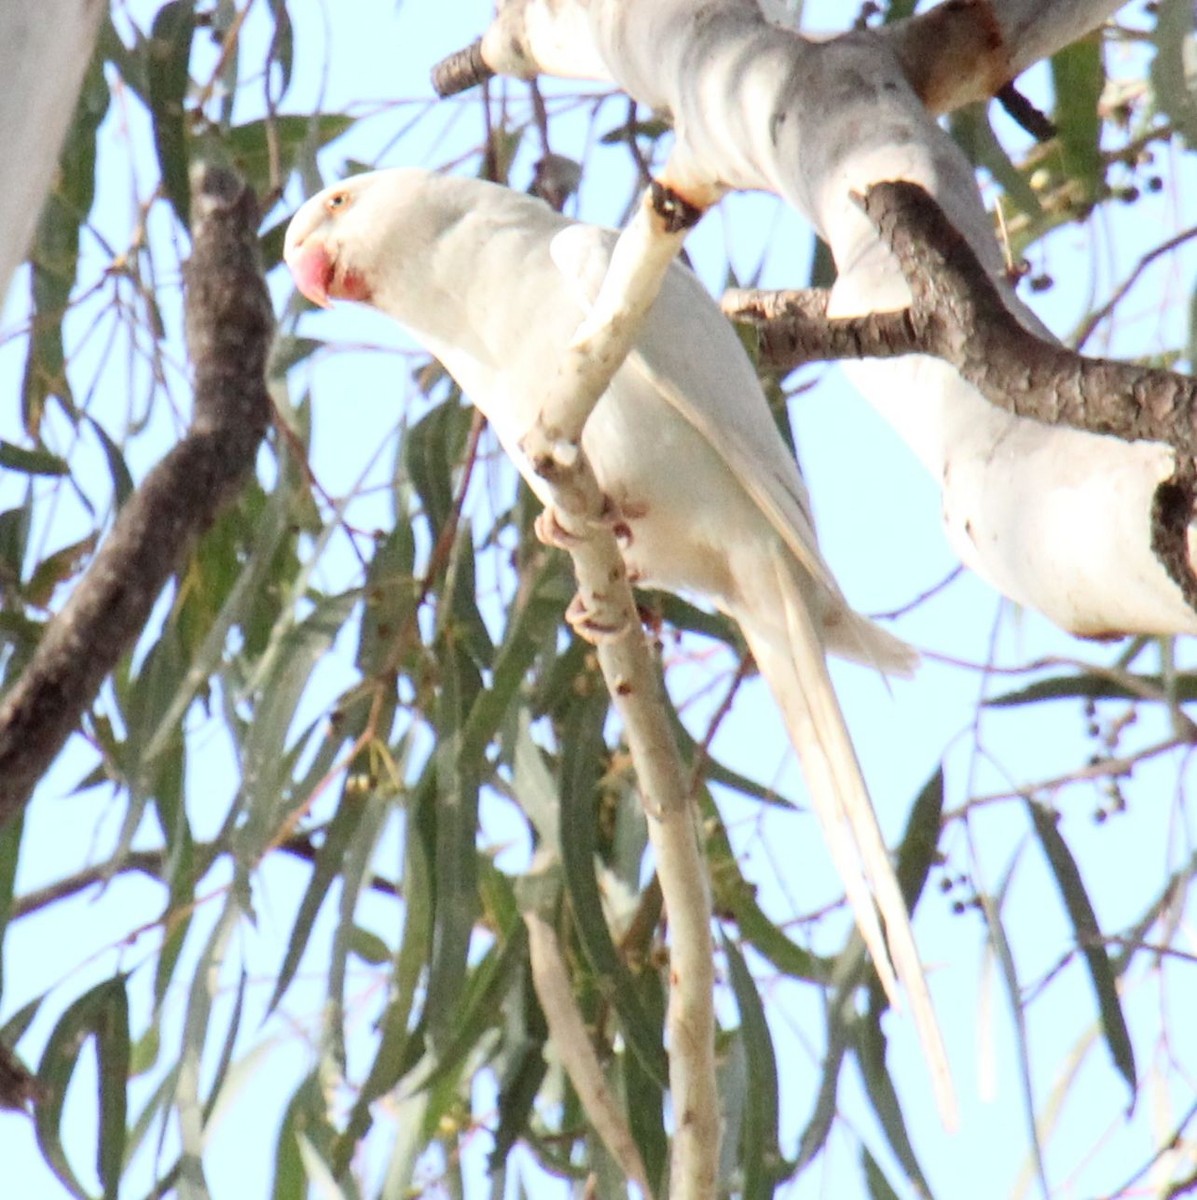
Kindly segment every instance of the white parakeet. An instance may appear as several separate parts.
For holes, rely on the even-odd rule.
[[[905,987],[933,1072],[943,1084],[944,1054],[907,913],[825,662],[826,650],[895,672],[909,672],[916,658],[908,647],[849,608],[819,551],[803,481],[775,426],[752,366],[727,321],[690,271],[672,266],[635,345],[585,426],[583,448],[627,535],[621,548],[633,580],[704,596],[737,621],[779,706],[845,890],[885,988],[897,1000],[896,976]],[[533,490],[547,501],[545,488],[520,451],[521,439],[535,421],[557,362],[600,287],[616,234],[571,222],[532,197],[476,180],[440,176],[416,169],[392,169],[358,176],[313,196],[296,213],[287,232],[285,256],[300,290],[318,305],[340,297],[372,304],[415,334],[480,408]]]

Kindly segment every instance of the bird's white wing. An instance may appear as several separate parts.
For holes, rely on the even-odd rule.
[[[701,283],[684,266],[672,266],[628,361],[718,453],[810,576],[839,600],[841,593],[818,549],[807,491],[793,459],[788,455],[764,404],[752,402],[761,386],[728,321],[712,303]],[[584,225],[571,225],[553,236],[550,253],[574,297],[589,311],[599,291],[617,236],[614,232]]]

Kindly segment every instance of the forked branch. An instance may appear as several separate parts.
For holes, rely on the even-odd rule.
[[[775,370],[788,370],[808,361],[927,353],[944,360],[993,404],[1020,417],[1122,439],[1168,443],[1178,452],[1176,471],[1156,489],[1152,515],[1152,548],[1192,607],[1197,608],[1197,583],[1189,559],[1187,532],[1197,495],[1197,429],[1197,380],[1163,369],[1083,355],[1022,326],[970,247],[926,190],[909,181],[873,184],[860,204],[897,260],[913,298],[906,310],[846,318],[827,318],[828,293],[813,289],[791,292],[731,291],[722,299],[725,313],[753,325],[759,333],[762,363]]]

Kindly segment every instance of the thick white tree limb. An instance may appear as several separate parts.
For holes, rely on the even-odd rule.
[[[541,46],[567,21],[578,52],[572,60],[561,51],[570,39],[557,35],[551,60],[556,71],[594,76],[596,58],[607,75],[639,101],[671,114],[677,134],[673,169],[693,185],[774,190],[805,214],[830,245],[840,272],[828,315],[847,316],[905,307],[910,296],[897,264],[849,197],[882,180],[912,180],[932,194],[996,279],[1002,262],[970,165],[930,114],[995,88],[1031,62],[1098,25],[1117,6],[1107,0],[996,4],[982,0],[947,3],[902,26],[815,42],[767,23],[752,0],[714,0],[697,11],[688,0],[513,0],[503,10],[503,37],[483,40],[483,57],[491,68],[527,74]],[[1151,508],[1156,486],[1173,473],[1174,454],[1161,443],[1123,443],[998,412],[948,365],[917,355],[900,361],[846,363],[844,369],[942,484],[945,531],[960,559],[1005,594],[1081,636],[1197,631],[1197,618],[1151,550]],[[1005,304],[1027,327],[1045,333],[1034,314],[1003,284]],[[961,46],[973,46],[972,72],[960,69]],[[942,82],[965,73],[970,86]]]
[[[107,8],[103,0],[39,0],[38,4],[8,3],[0,5],[0,162],[10,165],[0,180],[0,295],[5,294],[14,269],[25,257],[56,168],[59,152],[71,119],[83,76],[91,57],[99,24]]]

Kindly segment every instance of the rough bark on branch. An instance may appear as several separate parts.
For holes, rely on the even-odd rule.
[[[264,371],[273,329],[272,309],[257,253],[257,200],[242,182],[223,170],[207,169],[195,180],[193,253],[186,270],[187,338],[195,371],[193,420],[187,435],[152,471],[120,511],[112,531],[62,610],[50,621],[28,667],[0,703],[0,825],[17,813],[96,695],[102,681],[137,638],[164,584],[225,504],[249,477],[270,416]]]
[[[728,289],[720,300],[724,312],[734,321],[752,326],[757,338],[757,362],[766,369],[786,373],[808,363],[870,357],[888,358],[929,351],[915,306],[894,312],[872,313],[856,317],[830,318],[828,314],[830,291],[819,287],[790,290]]]
[[[929,194],[916,184],[894,180],[871,186],[861,205],[897,260],[913,299],[905,310],[834,319],[827,316],[829,292],[813,290],[773,293],[739,290],[724,297],[724,311],[755,326],[761,339],[762,361],[769,367],[786,371],[807,361],[853,358],[880,358],[925,352],[946,361],[995,406],[1020,417],[1135,442],[1169,442],[1181,455],[1176,471],[1156,487],[1151,514],[1151,547],[1192,608],[1197,609],[1197,579],[1189,562],[1187,532],[1194,511],[1197,395],[1197,380],[1166,370],[1082,355],[1022,325],[1009,310],[975,253]]]
[[[1197,379],[1162,369],[1082,355],[1023,326],[1010,312],[976,255],[929,194],[917,184],[895,181],[870,186],[862,206],[897,259],[911,292],[913,302],[904,310],[833,319],[827,316],[829,292],[818,290],[766,293],[746,289],[727,293],[722,304],[729,317],[752,322],[761,338],[763,364],[784,371],[810,361],[927,353],[948,362],[993,404],[1019,416],[1134,441],[1167,442],[1186,455],[1197,456]]]
[[[446,98],[480,85],[493,77],[494,73],[486,64],[482,56],[481,38],[449,56],[435,65],[431,72],[431,82],[434,90],[439,98]]]

